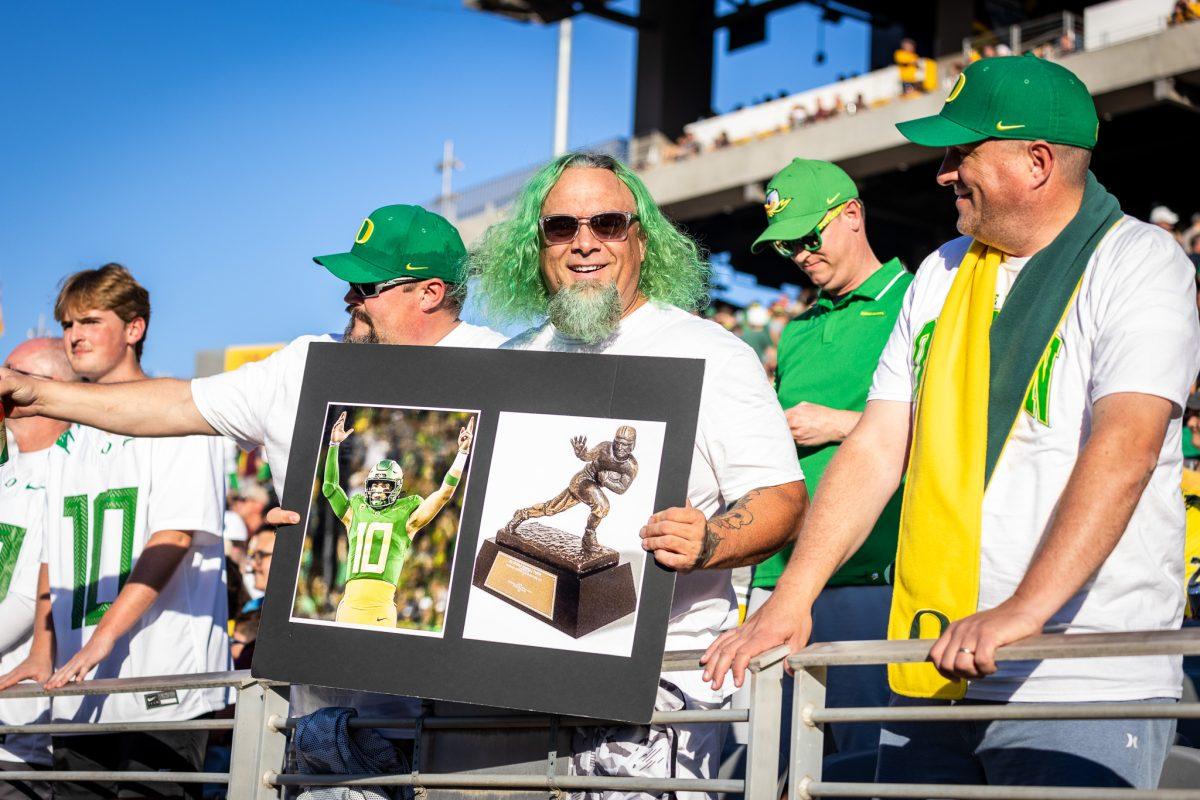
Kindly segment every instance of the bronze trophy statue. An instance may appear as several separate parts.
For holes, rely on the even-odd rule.
[[[636,441],[636,429],[627,425],[619,427],[612,441],[604,441],[589,450],[585,436],[572,437],[571,445],[576,457],[587,464],[570,479],[568,487],[551,499],[516,511],[496,536],[485,541],[474,570],[473,584],[577,638],[632,613],[637,606],[630,563],[620,564],[620,552],[599,543],[596,530],[611,510],[606,490],[618,495],[625,493],[637,475],[638,465],[632,454]],[[591,510],[582,536],[529,520],[553,516],[581,503]]]

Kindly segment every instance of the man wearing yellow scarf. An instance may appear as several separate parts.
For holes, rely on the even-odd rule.
[[[946,148],[937,181],[954,192],[960,238],[943,245],[921,264],[875,375],[865,414],[826,471],[789,563],[771,599],[737,631],[724,634],[705,655],[706,676],[719,685],[730,668],[739,684],[749,657],[782,643],[800,649],[810,636],[812,601],[830,575],[858,549],[907,468],[888,638],[935,639],[928,662],[889,669],[894,704],[1135,701],[1177,699],[1182,692],[1180,658],[1152,657],[995,663],[996,648],[1038,633],[1178,629],[1183,611],[1184,508],[1179,496],[1181,411],[1200,364],[1200,326],[1192,304],[1192,267],[1165,232],[1127,216],[1087,169],[1099,129],[1094,105],[1082,80],[1060,65],[1027,56],[976,61],[961,75],[939,115],[899,124],[902,134],[919,144]],[[1174,720],[1013,721],[883,725],[878,779],[912,783],[1155,787],[1175,728]]]

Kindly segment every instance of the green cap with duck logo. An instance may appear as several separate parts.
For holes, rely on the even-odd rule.
[[[857,185],[841,168],[830,162],[797,158],[772,178],[767,187],[765,208],[769,225],[750,247],[756,253],[766,242],[799,239],[814,230],[829,210],[859,196]]]
[[[316,257],[314,261],[323,266],[340,279],[352,283],[372,283],[407,277],[419,280],[438,278],[450,283],[462,283],[465,266],[466,251],[460,235],[451,223],[439,215],[414,205],[390,205],[376,210],[360,224],[350,252]]]
[[[1085,84],[1071,71],[1060,65],[1032,55],[988,58],[973,63],[961,73],[938,115],[897,123],[899,132],[917,145],[944,147],[973,143],[992,138],[1045,141],[1091,149],[1097,144],[1098,120],[1094,102]]]

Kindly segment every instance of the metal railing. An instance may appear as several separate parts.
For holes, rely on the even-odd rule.
[[[1039,787],[983,786],[834,782],[821,781],[825,723],[836,722],[920,721],[927,722],[1015,719],[1039,720],[1098,719],[1200,718],[1200,703],[1039,703],[838,708],[825,708],[826,668],[830,666],[918,663],[927,660],[933,640],[843,642],[813,645],[786,659],[795,674],[789,773],[789,800],[831,797],[922,798],[1053,800],[1195,800],[1200,797],[1200,789],[1159,789],[1153,790]],[[996,662],[1009,661],[1161,655],[1200,655],[1200,628],[1171,631],[1035,636],[998,649]]]
[[[0,700],[75,695],[100,695],[153,691],[227,687],[236,690],[235,719],[205,719],[171,722],[92,723],[52,723],[18,726],[0,726],[0,733],[124,733],[138,731],[233,730],[229,772],[146,772],[30,770],[0,772],[0,781],[52,782],[71,781],[126,781],[142,783],[192,783],[225,784],[231,800],[278,798],[280,786],[408,786],[427,789],[560,790],[610,790],[655,792],[696,791],[770,798],[777,797],[777,767],[784,654],[779,651],[751,664],[751,700],[749,709],[686,710],[654,713],[650,724],[710,724],[749,723],[753,739],[748,748],[745,779],[712,779],[575,776],[565,774],[566,759],[560,758],[552,744],[546,751],[546,769],[536,774],[421,772],[420,745],[414,748],[413,771],[401,774],[327,775],[304,774],[285,771],[287,738],[298,722],[288,716],[287,685],[252,678],[248,671],[129,679],[93,680],[50,692],[28,683],[0,692]],[[430,716],[398,718],[354,718],[349,723],[351,728],[414,729],[419,741],[437,731],[499,729],[526,730],[621,724],[609,721],[549,715],[514,714],[501,716]],[[699,652],[668,653],[661,667],[665,673],[699,669]]]
[[[0,779],[33,782],[88,781],[225,784],[230,798],[256,800],[279,797],[281,786],[408,786],[420,789],[470,789],[547,791],[610,790],[660,793],[686,791],[740,795],[753,800],[775,800],[780,793],[779,754],[784,660],[794,671],[795,688],[788,769],[789,800],[824,797],[1019,798],[1026,800],[1118,800],[1176,800],[1200,798],[1200,789],[1156,790],[891,784],[822,781],[825,723],[917,721],[927,722],[1011,719],[1101,719],[1200,718],[1200,703],[1041,703],[842,708],[825,708],[825,673],[828,666],[922,662],[927,658],[932,640],[817,643],[789,657],[785,648],[777,648],[751,661],[749,708],[655,712],[652,724],[749,724],[744,778],[662,778],[575,776],[566,774],[566,759],[559,757],[551,735],[542,770],[525,774],[490,772],[421,772],[422,741],[439,731],[561,729],[614,723],[599,720],[539,714],[425,716],[409,718],[354,718],[350,728],[414,729],[413,771],[401,774],[315,775],[285,771],[287,738],[298,722],[287,714],[287,685],[252,678],[247,671],[194,675],[87,681],[49,692],[29,683],[0,693],[0,700],[26,698],[228,687],[236,691],[235,718],[168,722],[100,723],[52,723],[0,727],[0,733],[112,733],[178,730],[233,731],[229,772],[190,773],[34,770],[2,772]],[[999,649],[996,661],[1151,655],[1200,655],[1200,628],[1168,632],[1037,636]],[[662,664],[665,673],[698,669],[699,652],[669,653]]]

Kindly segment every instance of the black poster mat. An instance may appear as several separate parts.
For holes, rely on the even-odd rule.
[[[284,489],[283,507],[301,512],[302,522],[278,531],[252,672],[258,678],[645,724],[652,715],[675,577],[640,549],[639,530],[652,512],[685,504],[704,368],[702,360],[472,349],[315,343],[310,346]],[[382,496],[363,494],[368,474],[383,459],[405,468],[398,507],[410,512],[436,490],[457,453],[457,436],[469,424],[473,434],[470,454],[452,498],[423,524],[406,523],[410,537],[380,535],[410,518],[378,510]],[[337,473],[326,473],[331,429],[344,411],[349,436],[335,455]],[[588,527],[594,528],[600,550],[578,547]],[[397,606],[394,620],[372,603]],[[536,507],[529,520],[518,512]]]

